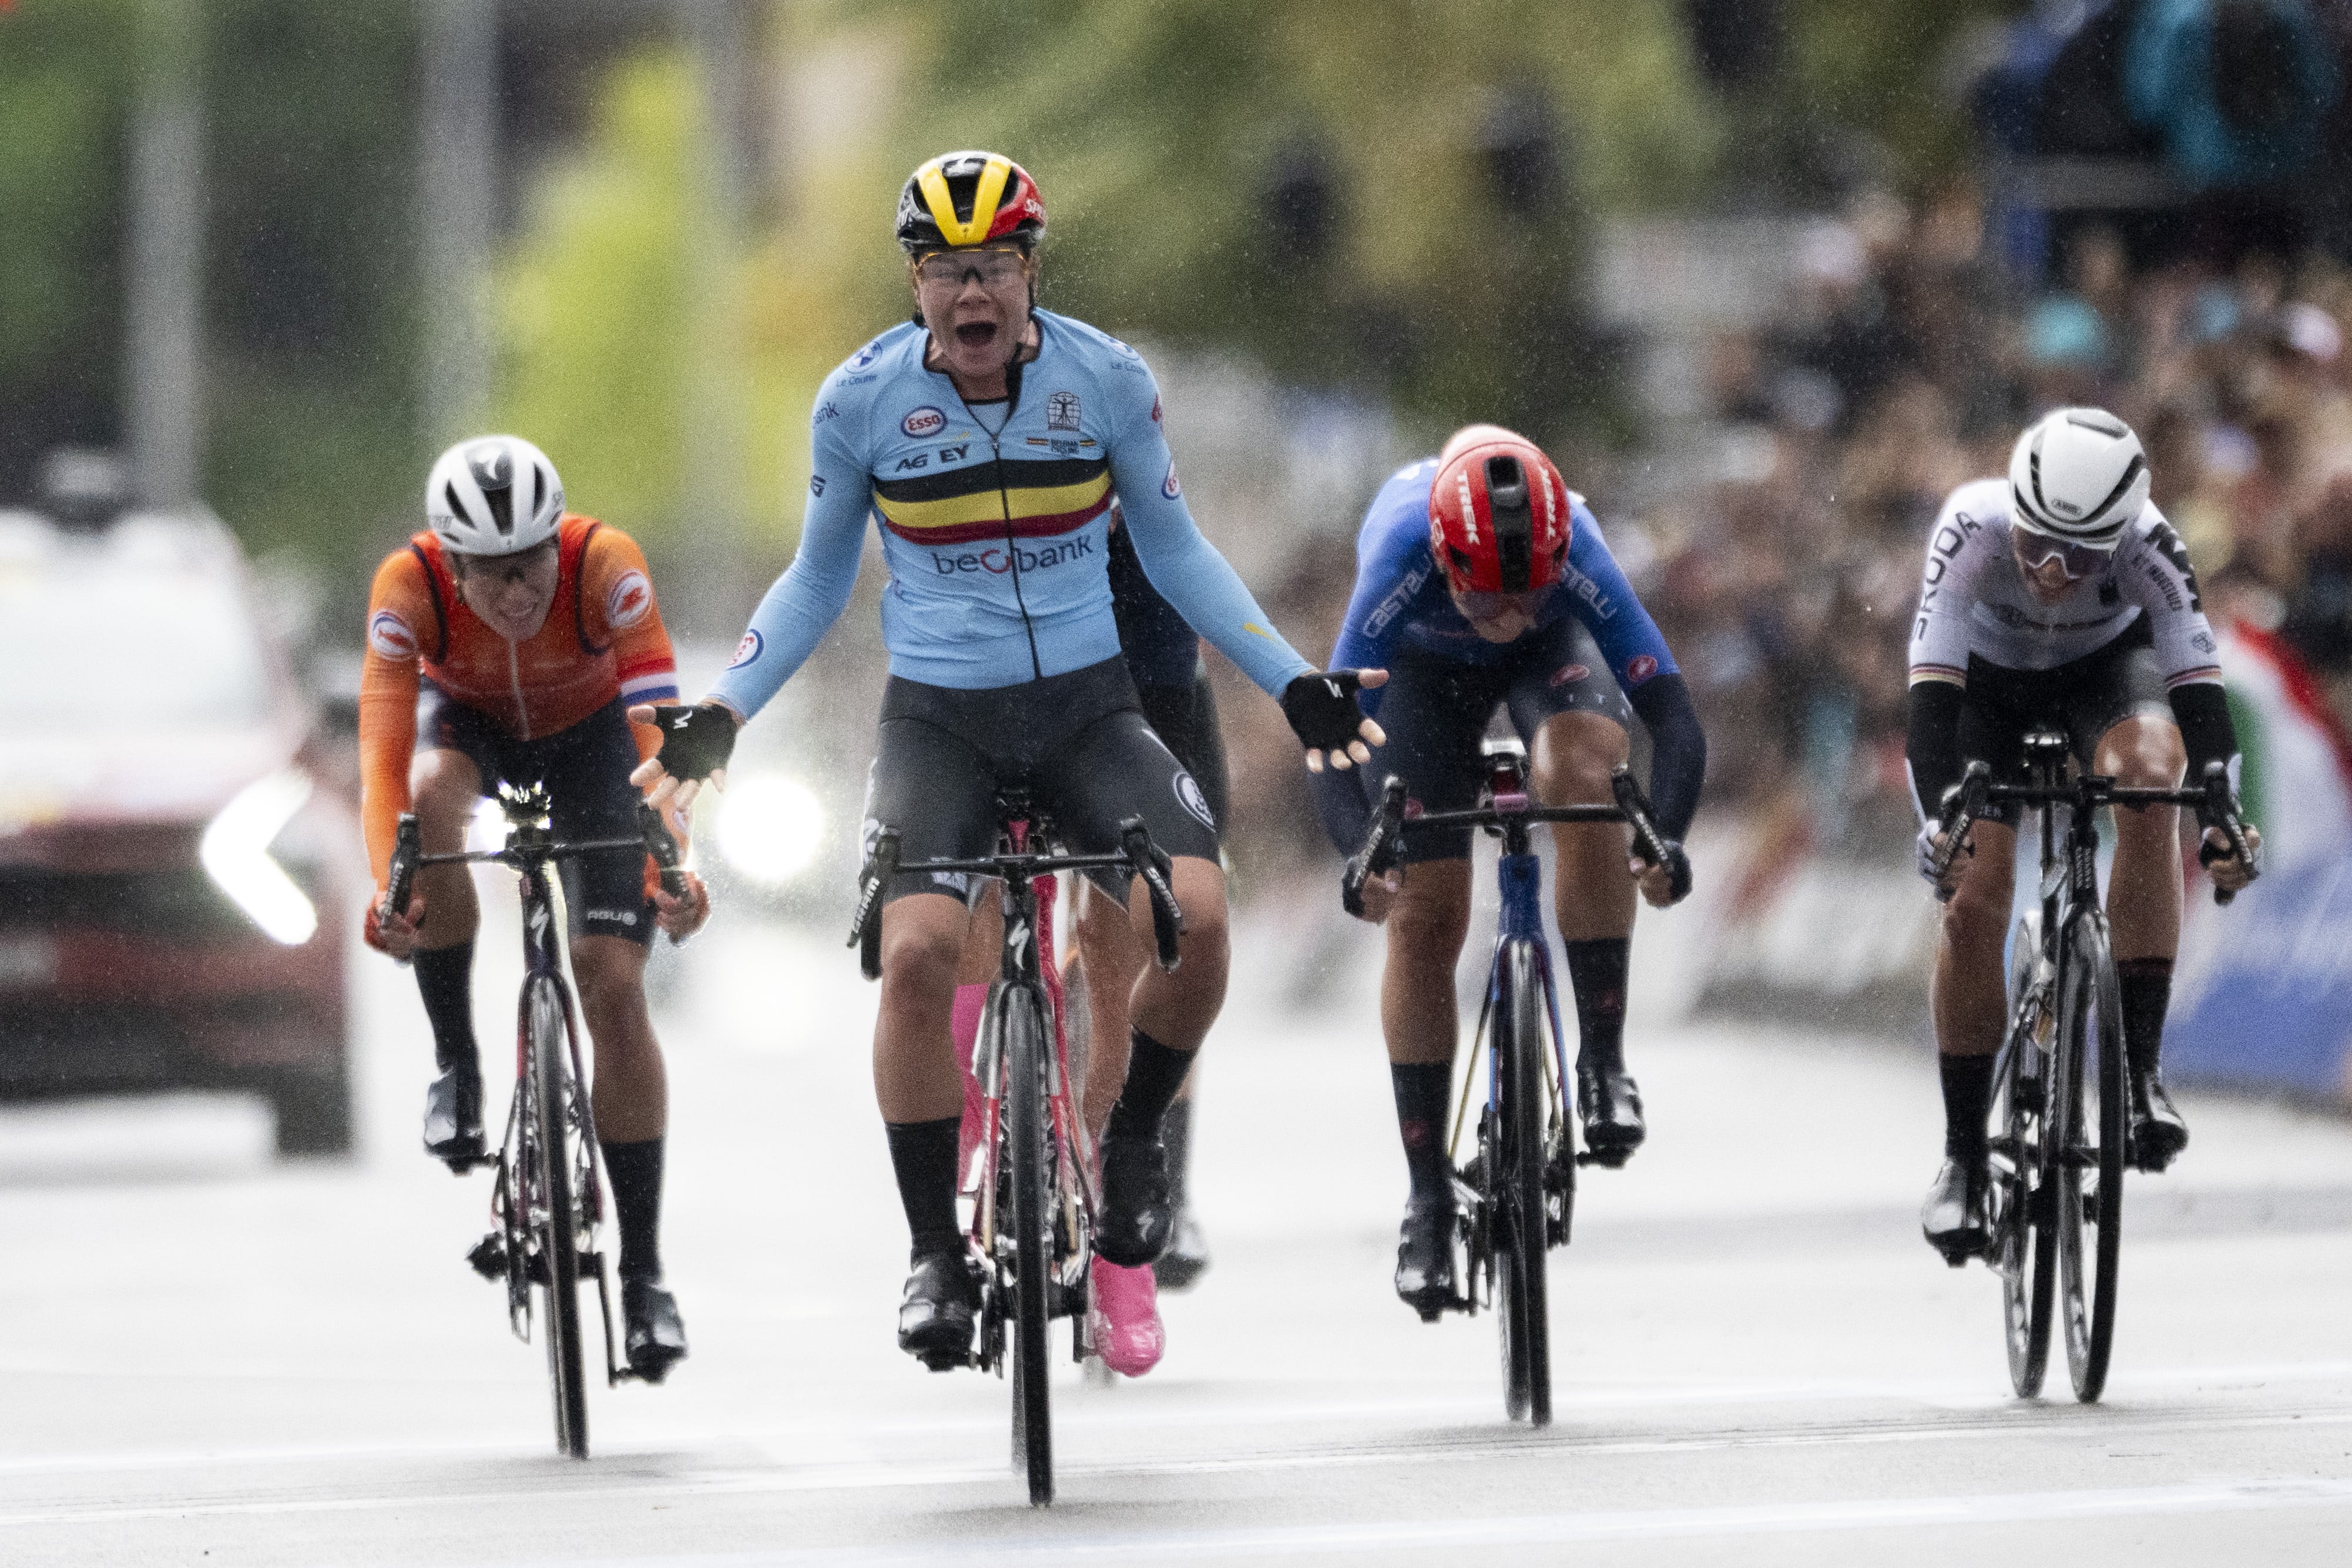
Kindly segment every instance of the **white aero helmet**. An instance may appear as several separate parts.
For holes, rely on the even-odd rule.
[[[2075,407],[2054,410],[2026,429],[2013,449],[2009,473],[2013,521],[2033,531],[2069,543],[2111,551],[2148,499],[2150,478],[2141,442],[2126,423],[2103,410]]]
[[[453,445],[437,459],[428,477],[425,498],[428,525],[446,549],[470,555],[494,557],[522,552],[556,536],[565,508],[562,483],[551,461],[535,444],[520,437],[496,434],[471,438]]]

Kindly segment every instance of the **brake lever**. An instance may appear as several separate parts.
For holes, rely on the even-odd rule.
[[[656,862],[662,889],[669,897],[683,899],[688,894],[676,841],[662,820],[660,812],[647,801],[640,800],[638,807],[639,830],[647,852]]]
[[[1345,913],[1359,919],[1364,915],[1361,889],[1370,877],[1385,873],[1394,863],[1397,837],[1401,834],[1407,801],[1407,789],[1402,779],[1391,774],[1384,782],[1381,800],[1363,844],[1342,870],[1342,901]]]
[[[1163,971],[1173,973],[1181,961],[1180,939],[1184,930],[1182,915],[1171,889],[1172,861],[1151,841],[1148,829],[1141,817],[1129,817],[1119,823],[1120,844],[1132,875],[1144,881],[1151,904],[1158,964]]]
[[[1930,861],[1940,902],[1948,902],[1951,894],[1942,890],[1951,867],[1970,837],[1969,829],[1986,809],[1990,780],[1989,765],[1979,760],[1969,762],[1961,782],[1948,789],[1940,804],[1941,842]]]
[[[1612,770],[1612,787],[1615,800],[1633,831],[1634,853],[1646,864],[1654,868],[1664,863],[1667,858],[1665,844],[1652,818],[1649,800],[1628,767],[1621,764]]]
[[[2221,860],[2235,859],[2248,869],[2250,882],[2262,874],[2253,852],[2244,835],[2242,824],[2228,781],[2226,766],[2218,760],[2207,763],[2202,774],[2205,798],[2197,810],[2200,829],[2219,829],[2229,841],[2226,850],[2203,840],[2201,832],[2198,853],[2200,865],[2209,869]],[[2237,892],[2216,885],[2214,892],[2216,905],[2227,907],[2233,901]]]
[[[861,873],[859,896],[847,945],[859,948],[861,973],[871,981],[880,976],[880,919],[884,892],[896,873],[901,852],[901,840],[897,829],[884,828],[877,832],[871,855]]]
[[[413,812],[401,813],[396,825],[394,845],[389,870],[387,895],[378,915],[396,914],[404,917],[413,896],[414,884],[421,854],[421,831],[417,816]]]

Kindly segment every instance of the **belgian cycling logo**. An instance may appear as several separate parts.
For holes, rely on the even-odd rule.
[[[1177,498],[1181,494],[1181,486],[1178,480],[1175,465],[1171,458],[1160,487],[1163,497],[1172,500]]]
[[[382,657],[396,662],[410,662],[417,657],[417,643],[413,631],[398,614],[388,609],[378,612],[369,622],[368,641],[371,648]]]
[[[607,625],[615,630],[625,629],[642,621],[653,606],[653,594],[649,582],[642,572],[632,570],[618,580],[608,592],[605,606]]]
[[[1080,401],[1076,394],[1066,391],[1058,391],[1052,393],[1047,402],[1047,416],[1046,426],[1049,431],[1060,430],[1076,433],[1080,429]]]
[[[1214,831],[1216,824],[1201,787],[1189,771],[1180,770],[1174,779],[1173,789],[1180,804],[1204,825]]]
[[[729,668],[741,667],[757,659],[763,649],[763,640],[760,632],[756,629],[746,631],[739,644]]]
[[[850,361],[848,368],[853,371],[863,370],[872,363],[879,355],[882,341],[877,339],[866,345]]]
[[[909,412],[901,421],[901,429],[908,436],[920,438],[934,434],[943,429],[946,423],[945,413],[934,406],[925,405]]]
[[[1646,654],[1641,654],[1631,660],[1626,666],[1626,674],[1629,681],[1638,683],[1647,679],[1656,673],[1659,666],[1655,657]]]

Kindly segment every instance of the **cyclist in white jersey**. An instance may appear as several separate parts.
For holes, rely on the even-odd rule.
[[[1920,817],[1919,867],[1931,877],[1938,808],[1970,760],[1987,761],[1998,782],[2022,782],[2022,738],[2034,727],[2063,730],[2079,765],[2128,787],[2167,789],[2213,759],[2238,769],[2237,748],[2210,629],[2185,545],[2152,503],[2145,455],[2130,427],[2105,411],[2066,407],[2029,426],[2014,447],[2009,478],[1974,481],[1952,492],[1931,529],[1910,650],[1909,763]],[[2003,946],[2012,903],[2017,808],[1975,824],[1970,847],[1937,890],[1946,900],[1935,973],[1934,1012],[1947,1115],[1946,1158],[1922,1211],[1926,1239],[1957,1266],[1986,1243],[1986,1124],[2006,1009]],[[2163,1088],[2158,1065],[2183,899],[2177,807],[2117,809],[2107,900],[2129,1069],[2132,1158],[2143,1169],[2162,1170],[2188,1142],[2188,1129]],[[2218,885],[2243,886],[2254,869],[2228,859],[2211,866]]]

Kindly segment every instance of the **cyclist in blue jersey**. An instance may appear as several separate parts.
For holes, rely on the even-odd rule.
[[[1028,173],[998,154],[960,152],[926,162],[903,187],[895,230],[908,257],[918,316],[869,342],[825,380],[812,415],[812,485],[796,559],[762,601],[730,668],[700,706],[648,712],[666,729],[663,751],[639,771],[663,804],[724,766],[734,735],[803,663],[851,596],[868,516],[878,520],[889,578],[881,610],[890,663],[869,796],[868,830],[897,828],[906,860],[973,857],[993,848],[999,786],[1024,783],[1079,850],[1113,848],[1119,819],[1139,815],[1174,862],[1172,883],[1188,922],[1177,971],[1145,970],[1133,988],[1129,1065],[1104,1140],[1096,1252],[1113,1266],[1145,1268],[1163,1250],[1172,1225],[1160,1124],[1223,998],[1227,963],[1226,910],[1213,820],[1196,784],[1147,726],[1120,653],[1106,571],[1108,513],[1116,494],[1143,569],[1184,617],[1283,706],[1315,769],[1365,761],[1382,734],[1354,703],[1384,672],[1316,672],[1278,633],[1189,516],[1162,432],[1157,387],[1139,354],[1106,333],[1034,306],[1044,203]],[[935,1370],[968,1364],[977,1299],[953,1208],[961,1089],[950,1036],[952,999],[968,918],[963,879],[901,875],[885,892],[875,1080],[913,1244],[898,1343]],[[1130,916],[1149,941],[1149,900],[1132,897]]]
[[[1385,664],[1391,679],[1361,700],[1391,737],[1376,766],[1360,774],[1323,774],[1315,782],[1316,801],[1332,842],[1347,854],[1361,845],[1381,779],[1399,776],[1420,809],[1437,812],[1475,805],[1481,777],[1479,745],[1499,706],[1531,750],[1534,791],[1544,805],[1611,802],[1611,772],[1629,758],[1631,724],[1638,715],[1652,740],[1650,788],[1656,823],[1672,843],[1666,864],[1647,870],[1630,857],[1620,824],[1556,825],[1555,910],[1577,1005],[1580,1039],[1576,1077],[1587,1146],[1602,1165],[1622,1166],[1646,1134],[1637,1087],[1622,1063],[1622,1032],[1635,889],[1661,908],[1687,894],[1691,873],[1679,844],[1696,808],[1705,765],[1705,738],[1668,647],[1612,559],[1591,511],[1534,444],[1496,425],[1460,430],[1438,455],[1399,470],[1375,497],[1358,538],[1358,578],[1332,662]],[[1365,917],[1388,927],[1381,1011],[1412,1187],[1398,1249],[1397,1292],[1429,1319],[1453,1299],[1454,1183],[1445,1148],[1447,1099],[1457,1038],[1454,967],[1466,934],[1470,904],[1469,830],[1410,837],[1398,872],[1364,886]]]

